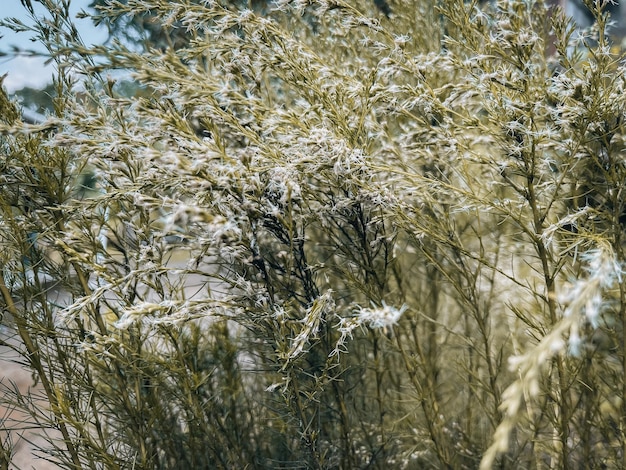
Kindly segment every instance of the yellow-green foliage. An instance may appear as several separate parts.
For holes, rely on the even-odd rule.
[[[112,23],[138,17],[159,21],[160,46],[152,48],[117,42],[89,49],[80,44],[66,21],[67,12],[49,1],[48,42],[59,69],[57,115],[38,128],[20,124],[15,107],[3,98],[0,210],[3,274],[0,280],[1,302],[21,340],[25,360],[41,380],[51,410],[32,409],[41,425],[60,429],[64,438],[50,455],[65,468],[589,468],[626,466],[624,329],[626,302],[623,239],[626,209],[624,67],[612,49],[601,4],[590,5],[598,19],[591,31],[577,31],[559,9],[532,1],[464,2],[459,0],[367,2],[281,0],[267,5],[206,1],[129,0],[100,8],[99,21]],[[72,187],[83,168],[93,168],[98,190],[79,198]],[[120,93],[115,76],[127,83],[130,75],[142,93]],[[77,92],[67,70],[85,80]],[[38,248],[55,247],[54,261]],[[168,30],[177,40],[163,47]]]

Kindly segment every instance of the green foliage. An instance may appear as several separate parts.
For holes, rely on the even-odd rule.
[[[52,83],[42,89],[27,87],[25,87],[19,90],[15,91],[14,96],[24,108],[28,108],[39,113],[52,112],[54,109],[55,85]]]
[[[148,16],[163,27],[184,28],[185,43],[138,51],[117,42],[87,50],[71,33],[55,35],[50,49],[59,65],[56,117],[37,127],[22,124],[15,106],[3,94],[0,208],[1,302],[20,341],[12,344],[40,380],[50,408],[15,398],[43,426],[59,430],[63,440],[51,440],[50,458],[65,468],[493,468],[625,467],[626,359],[624,348],[626,285],[624,280],[625,78],[622,61],[610,51],[602,8],[596,4],[594,28],[578,37],[561,11],[538,2],[511,0],[488,6],[454,0],[433,3],[408,0],[391,4],[394,16],[388,19],[371,3],[281,1],[263,15],[214,2],[127,1],[99,12],[111,24]],[[127,94],[104,72],[128,70],[144,91]],[[67,28],[63,13],[50,4],[52,30]],[[66,69],[87,78],[78,93]],[[80,177],[88,167],[95,177],[88,185]]]

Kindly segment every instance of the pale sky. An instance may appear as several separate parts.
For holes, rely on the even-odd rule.
[[[0,76],[9,73],[4,82],[4,86],[10,93],[25,86],[34,87],[42,87],[49,83],[54,72],[51,65],[44,66],[45,59],[30,57],[0,57]],[[89,19],[75,19],[76,14],[83,9],[86,9],[91,0],[71,0],[71,12],[83,40],[87,44],[92,44],[104,41],[106,37],[106,30],[102,28],[95,28]],[[0,28],[0,50],[9,50],[13,44],[23,48],[35,49],[37,45],[30,40],[33,33],[16,33],[6,28]],[[0,0],[0,18],[15,17],[29,24],[29,13],[22,5],[19,0]],[[45,10],[37,2],[33,0],[32,3],[36,13],[40,14]],[[39,45],[38,49],[44,50]]]

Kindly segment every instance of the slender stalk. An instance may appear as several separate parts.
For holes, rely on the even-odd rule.
[[[26,349],[28,361],[33,370],[37,373],[45,392],[53,413],[56,419],[56,423],[63,437],[64,444],[67,448],[69,454],[75,469],[81,469],[82,466],[78,451],[74,445],[69,430],[66,425],[65,417],[60,406],[57,393],[59,392],[51,381],[48,373],[43,364],[41,355],[39,350],[32,338],[29,327],[25,320],[13,301],[5,282],[4,276],[0,271],[0,293],[5,303],[7,311],[11,314],[16,324],[18,333]]]

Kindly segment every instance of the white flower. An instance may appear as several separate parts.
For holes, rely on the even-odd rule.
[[[370,328],[385,328],[396,324],[404,312],[405,312],[409,306],[405,305],[399,308],[387,305],[383,300],[382,307],[369,309],[367,308],[360,308],[357,316],[360,324],[368,324]]]

